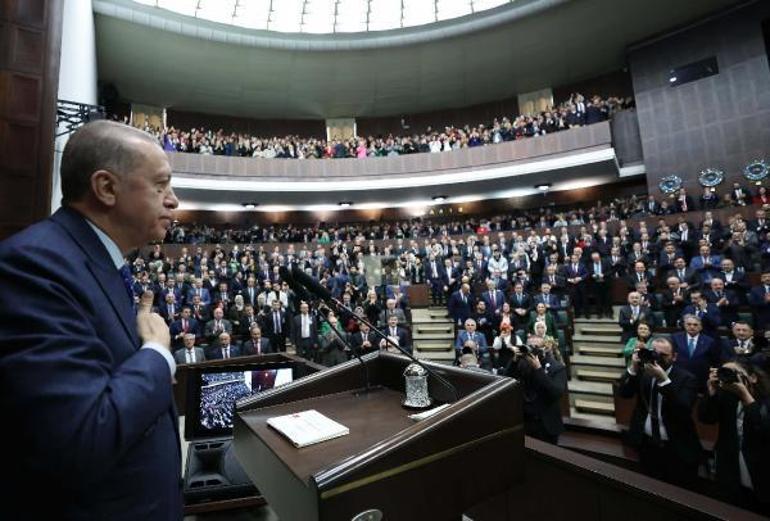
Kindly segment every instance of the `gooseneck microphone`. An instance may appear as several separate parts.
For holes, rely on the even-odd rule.
[[[373,332],[387,343],[399,350],[399,351],[424,369],[447,389],[451,392],[454,402],[460,398],[456,388],[451,383],[415,357],[397,343],[392,341],[391,339],[364,317],[358,315],[342,302],[332,296],[331,292],[312,277],[294,265],[291,271],[294,283],[304,286],[308,291],[316,296],[328,305],[336,309],[345,311],[351,315],[357,322],[367,324]]]
[[[313,283],[315,281],[295,266],[291,271],[284,266],[279,266],[279,274],[282,280],[286,282],[300,300],[310,304],[314,299],[308,292],[303,284],[297,281],[295,275],[300,274]],[[354,355],[360,363],[362,367],[364,380],[364,393],[368,393],[370,389],[368,367],[361,357],[359,352],[351,347],[349,343],[329,321],[324,312],[318,313],[323,321],[329,325],[330,329],[340,342],[348,348]],[[308,288],[315,293],[320,291],[321,293],[325,290],[331,300],[331,293],[316,282],[315,287]],[[322,305],[328,309],[325,301],[321,299]]]

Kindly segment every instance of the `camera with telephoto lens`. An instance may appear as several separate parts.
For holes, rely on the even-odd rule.
[[[544,350],[540,347],[527,344],[522,344],[524,345],[517,346],[521,354],[521,356],[525,356],[529,354],[533,354],[542,362],[544,359],[545,354]]]
[[[728,384],[732,384],[739,383],[739,377],[737,372],[733,369],[725,367],[719,367],[717,370],[717,376],[719,381],[721,385]]]
[[[640,348],[637,353],[639,360],[642,365],[656,363],[659,361],[659,356],[658,352],[652,349],[646,348]]]

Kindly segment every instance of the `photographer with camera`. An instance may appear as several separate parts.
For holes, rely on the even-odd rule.
[[[565,365],[559,361],[558,349],[554,347],[556,343],[551,338],[531,335],[525,345],[513,347],[514,356],[505,371],[505,375],[518,379],[523,384],[525,433],[530,436],[557,445],[559,435],[564,429],[562,421],[560,401],[567,387],[567,375]]]
[[[720,492],[725,500],[766,515],[770,515],[770,417],[770,380],[765,372],[753,365],[729,361],[718,368],[711,368],[707,385],[707,396],[699,403],[698,416],[701,422],[719,425],[719,436],[715,446],[716,476]]]
[[[697,383],[694,375],[674,364],[678,356],[670,340],[662,337],[652,339],[651,350],[640,344],[632,356],[632,362],[620,382],[619,393],[624,398],[637,398],[626,441],[637,449],[643,471],[651,476],[685,488],[695,480],[702,450],[692,417],[692,412],[697,396]]]

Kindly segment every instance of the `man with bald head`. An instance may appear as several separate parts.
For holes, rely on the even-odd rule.
[[[171,391],[176,364],[169,350],[170,333],[162,318],[150,310],[153,294],[143,294],[137,314],[125,257],[136,249],[164,238],[178,201],[171,186],[171,170],[167,157],[151,136],[122,124],[102,120],[85,125],[70,137],[61,160],[62,207],[53,215],[0,243],[0,406],[5,428],[0,430],[2,445],[10,446],[24,440],[24,450],[7,451],[5,462],[14,472],[0,477],[0,519],[62,519],[159,520],[182,519],[180,448],[177,417]],[[46,501],[29,502],[25,497],[42,482],[46,483]]]

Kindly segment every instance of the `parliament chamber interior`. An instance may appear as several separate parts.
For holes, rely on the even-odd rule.
[[[21,446],[7,465],[20,470],[1,477],[0,519],[57,515],[67,519],[312,520],[467,520],[768,519],[770,504],[770,3],[757,0],[214,0],[6,0],[0,4],[0,299],[0,403],[5,446]],[[51,482],[50,499],[14,503],[28,487]]]

